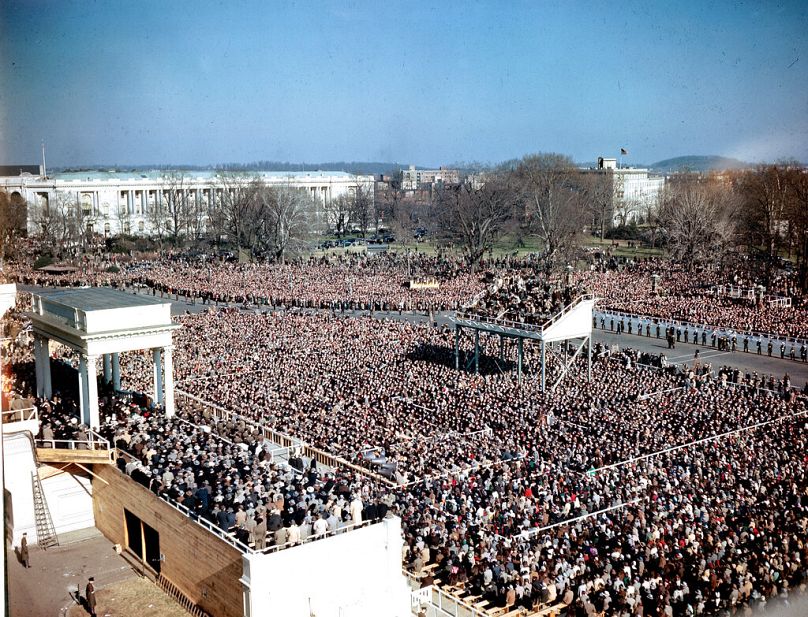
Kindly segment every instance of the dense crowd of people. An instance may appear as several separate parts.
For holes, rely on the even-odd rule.
[[[153,387],[149,352],[121,353],[122,394],[102,389],[102,435],[122,451],[117,465],[136,481],[234,539],[259,550],[289,546],[390,515],[402,517],[405,567],[424,584],[441,584],[499,608],[563,603],[567,615],[714,615],[785,602],[808,583],[808,405],[786,376],[774,377],[696,363],[672,368],[662,355],[596,348],[591,382],[586,380],[585,360],[579,360],[556,388],[542,392],[538,378],[539,356],[535,345],[526,344],[523,380],[516,378],[516,345],[483,335],[479,374],[454,370],[454,331],[404,320],[344,316],[335,311],[246,311],[213,308],[176,318],[183,327],[175,335],[174,369],[179,414],[169,420],[144,397]],[[192,264],[150,263],[121,273],[115,284],[140,283],[219,302],[329,309],[348,298],[401,308],[410,306],[402,274],[427,276],[446,267],[439,291],[424,300],[436,309],[454,309],[474,296],[479,314],[537,324],[586,288],[618,306],[632,293],[651,307],[693,293],[687,273],[663,272],[664,297],[638,287],[660,264],[645,264],[628,271],[598,268],[578,276],[572,286],[550,283],[513,264],[499,264],[509,274],[476,276],[428,256],[407,262],[391,257],[382,260],[320,261],[282,266],[211,264],[209,272]],[[74,395],[67,388],[48,401],[35,400],[43,418],[41,440],[84,439]],[[32,353],[23,340],[11,347],[15,393],[30,397],[33,389]],[[341,462],[330,468],[268,440],[265,429],[291,436]],[[770,317],[772,331],[798,332],[805,315]],[[76,384],[75,378],[59,379],[75,358],[62,349],[53,383]],[[562,372],[555,354],[547,355],[549,384]],[[460,352],[468,359],[473,341],[462,339]],[[743,319],[743,312],[730,310],[722,318]],[[209,401],[225,411],[218,415],[200,401]]]
[[[722,272],[690,272],[667,263],[654,260],[630,265],[622,269],[604,268],[581,272],[576,275],[576,280],[599,298],[599,308],[606,311],[649,317],[667,321],[731,330],[738,333],[762,333],[802,340],[808,340],[808,298],[796,290],[791,278],[784,275],[773,280],[763,296],[754,291],[756,284],[745,278],[729,278]],[[728,292],[729,285],[748,290],[748,294],[737,297]],[[790,307],[771,302],[773,296],[790,301]],[[651,278],[656,275],[658,279],[655,284]]]
[[[514,270],[503,276],[495,277],[493,281],[467,305],[463,307],[463,312],[469,315],[528,325],[541,325],[570,303],[583,290],[560,284],[559,280],[549,280],[532,270]]]

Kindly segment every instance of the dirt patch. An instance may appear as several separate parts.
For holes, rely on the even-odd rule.
[[[140,578],[136,578],[109,585],[102,589],[96,589],[96,596],[97,604],[96,611],[99,617],[188,617],[188,613],[184,609],[149,580]],[[82,606],[73,606],[66,617],[87,617],[88,613]]]

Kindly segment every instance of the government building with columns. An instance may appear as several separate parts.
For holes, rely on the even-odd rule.
[[[55,207],[58,201],[81,205],[83,222],[94,232],[104,234],[148,235],[153,232],[154,210],[158,204],[166,202],[165,192],[182,190],[191,203],[206,213],[210,204],[236,183],[259,179],[269,186],[291,188],[305,191],[324,208],[332,200],[355,193],[357,186],[372,192],[374,179],[372,175],[357,175],[336,171],[264,172],[228,173],[226,182],[216,171],[163,170],[126,172],[116,171],[89,171],[56,173],[46,177],[25,172],[12,176],[0,176],[0,189],[28,205],[28,233],[36,233],[39,214]]]

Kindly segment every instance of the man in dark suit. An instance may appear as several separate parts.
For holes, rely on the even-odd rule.
[[[85,589],[85,598],[87,606],[87,609],[92,617],[96,617],[96,601],[94,583],[94,577],[89,577],[89,579]]]
[[[25,568],[30,568],[29,557],[29,553],[27,537],[27,533],[23,533],[20,545],[20,559]]]

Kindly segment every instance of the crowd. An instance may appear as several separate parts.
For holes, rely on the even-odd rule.
[[[752,384],[733,371],[683,373],[644,366],[649,359],[635,353],[597,354],[592,383],[569,377],[556,392],[542,395],[530,377],[520,385],[511,374],[496,371],[494,343],[487,347],[481,376],[454,372],[449,361],[452,338],[440,329],[386,320],[348,319],[327,315],[257,314],[229,310],[184,316],[175,351],[178,388],[233,410],[243,419],[224,424],[191,409],[169,422],[156,415],[118,413],[107,434],[149,470],[126,469],[142,482],[254,544],[253,521],[260,527],[276,509],[273,526],[282,525],[280,536],[267,532],[268,544],[286,539],[296,512],[306,533],[327,513],[332,525],[351,524],[350,504],[357,493],[364,509],[369,503],[402,517],[406,543],[405,562],[412,572],[465,588],[495,605],[544,603],[568,598],[571,612],[607,607],[610,614],[709,614],[750,601],[774,601],[804,583],[808,559],[804,544],[808,499],[805,468],[805,399]],[[397,490],[358,473],[328,477],[301,465],[303,476],[270,460],[252,422],[289,434],[360,465],[368,448],[396,463]],[[129,388],[147,391],[150,386],[146,356],[125,354],[123,374]],[[779,418],[762,428],[656,455],[662,450]],[[568,525],[550,526],[620,504],[629,504]],[[346,486],[341,503],[333,487]]]
[[[347,318],[327,312],[247,312],[215,309],[180,317],[174,356],[179,414],[171,421],[140,403],[104,392],[102,434],[126,453],[118,462],[122,470],[161,496],[253,548],[282,547],[394,513],[402,518],[405,567],[424,581],[459,587],[495,606],[533,606],[564,601],[568,615],[713,615],[789,601],[808,580],[808,409],[805,398],[790,389],[789,377],[776,378],[692,363],[683,370],[668,367],[665,359],[627,350],[615,354],[597,348],[591,383],[579,362],[554,391],[540,392],[537,350],[526,344],[524,380],[515,376],[516,349],[509,345],[500,357],[498,339],[483,337],[480,375],[454,370],[453,331],[389,319]],[[564,304],[572,291],[537,280],[520,271],[478,297],[485,314],[531,320]],[[277,269],[292,281],[298,299],[309,293],[313,308],[334,299],[319,277],[367,266],[361,295],[400,276],[400,265],[298,264]],[[283,306],[283,275],[252,266],[215,266],[223,294],[229,285]],[[291,435],[350,464],[322,469],[293,451],[282,453],[264,437],[263,428]],[[151,391],[151,362],[146,352],[121,354],[123,389],[143,393]],[[49,426],[76,436],[76,406],[64,392],[50,401],[37,401]],[[31,393],[31,352],[21,347],[14,355],[16,390]],[[622,288],[624,272],[589,273],[589,282]],[[232,413],[222,419],[180,393],[216,403]],[[207,273],[176,268],[188,291]],[[552,384],[561,367],[549,353],[548,380]],[[469,275],[460,294],[473,293],[475,279]],[[164,265],[138,276],[160,276]],[[360,467],[396,480],[394,486]],[[463,353],[471,353],[471,341],[461,341]],[[788,331],[794,324],[777,322],[773,326]]]
[[[567,305],[571,303],[573,299],[582,290],[562,285],[560,281],[550,280],[531,270],[515,270],[503,276],[499,276],[479,294],[474,299],[471,303],[464,307],[464,312],[471,315],[531,325],[541,325]]]
[[[623,269],[604,268],[581,272],[576,275],[576,281],[600,298],[598,307],[605,312],[644,316],[659,320],[732,331],[739,334],[763,333],[785,338],[808,340],[808,298],[797,291],[791,278],[783,276],[771,283],[762,302],[746,297],[734,297],[718,288],[729,284],[748,289],[755,285],[746,278],[738,277],[730,278],[722,272],[691,272],[680,269],[666,262],[650,261],[633,264]],[[765,298],[774,296],[785,298],[791,301],[791,307],[772,304]],[[659,277],[656,284],[652,279],[655,274]]]

